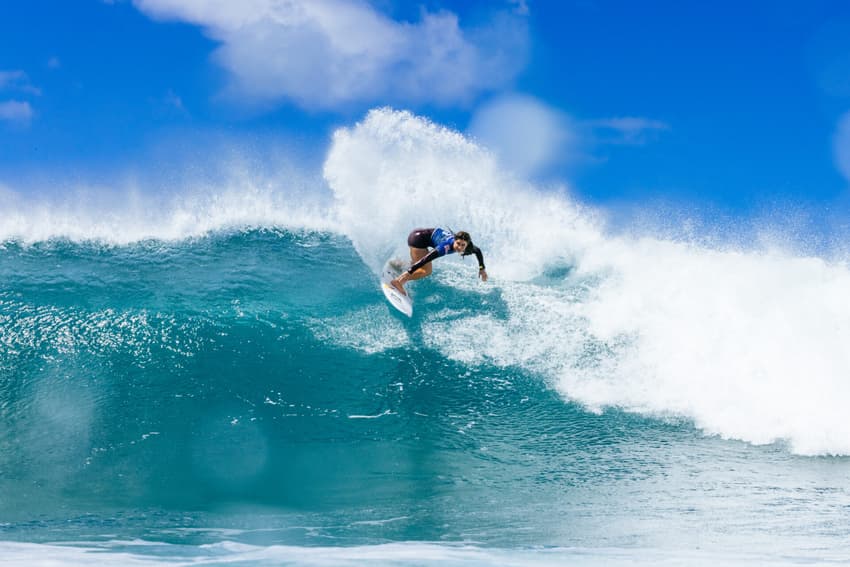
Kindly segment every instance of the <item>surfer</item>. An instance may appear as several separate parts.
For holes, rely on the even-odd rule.
[[[407,270],[391,281],[392,286],[405,295],[404,283],[411,280],[415,280],[429,276],[432,272],[432,261],[438,257],[457,252],[463,256],[475,254],[477,258],[479,268],[478,275],[484,281],[488,281],[481,249],[474,245],[468,232],[462,231],[455,233],[449,230],[441,228],[421,228],[413,230],[409,235],[408,240],[412,264]]]

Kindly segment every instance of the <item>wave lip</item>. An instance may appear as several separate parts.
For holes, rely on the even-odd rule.
[[[96,241],[117,245],[125,245],[149,240],[178,241],[233,229],[269,228],[321,231],[336,231],[336,223],[327,206],[327,200],[321,192],[310,194],[300,190],[289,191],[285,188],[273,188],[250,178],[222,187],[188,188],[171,196],[149,195],[133,189],[110,191],[74,190],[64,197],[29,197],[17,192],[0,190],[0,243],[13,241],[28,244],[58,239],[80,242]]]

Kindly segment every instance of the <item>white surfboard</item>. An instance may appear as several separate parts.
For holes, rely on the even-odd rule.
[[[385,296],[392,306],[409,317],[412,317],[413,304],[409,294],[405,296],[389,283],[402,272],[407,266],[403,260],[397,259],[391,259],[386,262],[382,271],[381,280],[381,288]]]

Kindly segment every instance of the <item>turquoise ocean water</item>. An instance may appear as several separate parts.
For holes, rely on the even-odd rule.
[[[656,236],[613,236],[598,213],[575,205],[566,192],[530,187],[501,172],[491,157],[463,137],[405,113],[381,110],[335,136],[323,169],[323,195],[230,181],[225,188],[96,206],[87,201],[32,200],[12,192],[3,194],[0,255],[0,563],[65,565],[443,565],[772,565],[850,562],[850,428],[846,415],[850,393],[848,269],[844,262],[779,249],[707,245]],[[416,311],[410,320],[391,309],[379,291],[377,271],[388,256],[404,254],[407,230],[436,223],[467,229],[486,253],[491,282],[476,281],[474,262],[453,257],[437,260],[433,277],[411,285]]]

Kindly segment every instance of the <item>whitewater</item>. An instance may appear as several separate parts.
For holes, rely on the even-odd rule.
[[[80,189],[34,195],[0,186],[0,553],[17,563],[33,557],[50,564],[359,564],[367,560],[382,564],[792,564],[815,561],[850,561],[848,508],[850,369],[850,269],[842,255],[802,253],[803,246],[744,244],[731,233],[722,239],[681,238],[656,230],[611,226],[605,211],[582,204],[564,187],[538,186],[505,171],[494,156],[464,135],[409,113],[383,107],[334,134],[320,176],[288,170],[272,178],[241,170],[217,183],[161,191]],[[377,277],[386,258],[407,255],[406,233],[424,225],[467,230],[485,254],[490,281],[480,282],[474,262],[451,256],[438,260],[432,277],[410,285],[417,308],[410,321],[394,312],[380,294]]]

